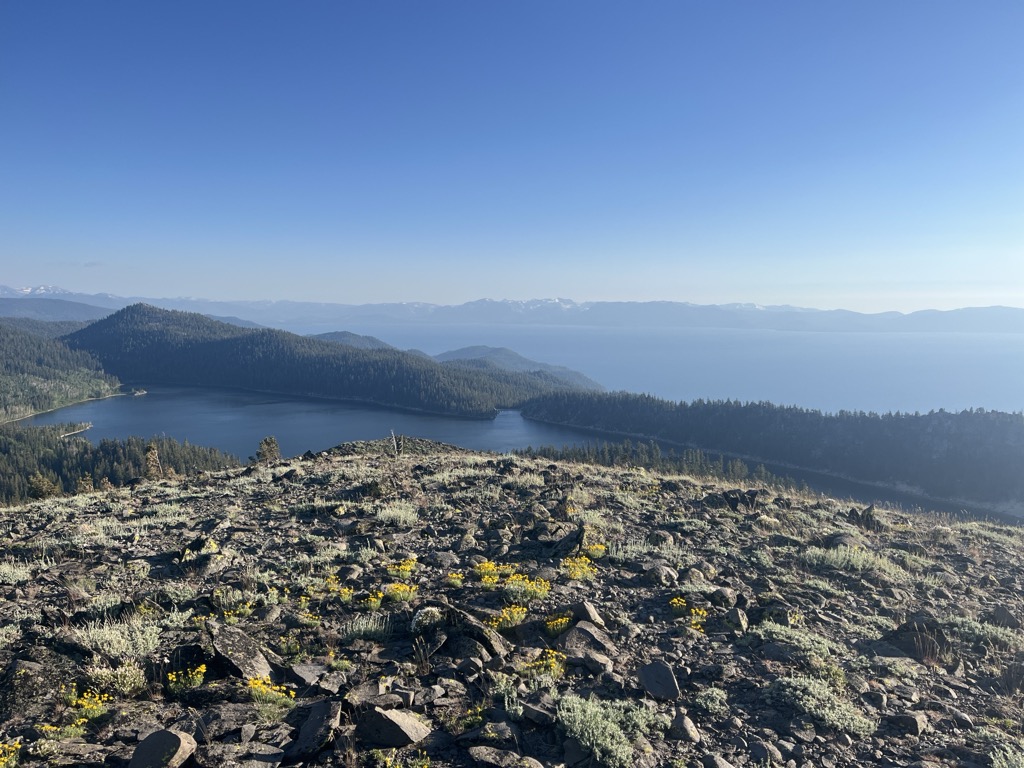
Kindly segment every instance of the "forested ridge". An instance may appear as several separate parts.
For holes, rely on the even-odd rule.
[[[531,446],[513,452],[518,455],[555,461],[567,461],[611,467],[639,467],[663,473],[675,473],[704,478],[712,478],[737,483],[747,480],[806,491],[806,484],[799,484],[791,478],[773,475],[761,463],[752,470],[746,462],[735,458],[727,459],[722,454],[714,455],[696,448],[663,450],[655,440],[637,441],[626,439],[621,441],[597,441],[584,444],[556,446]]]
[[[845,412],[826,414],[819,411],[762,402],[715,401],[673,402],[646,395],[623,393],[557,393],[533,399],[521,408],[525,417],[564,425],[637,436],[748,457],[754,460],[824,472],[861,481],[900,487],[936,498],[1019,504],[1024,500],[1024,415],[978,409],[954,413],[941,410],[925,414]]]
[[[18,317],[0,317],[0,326],[7,326],[37,336],[52,339],[69,334],[87,326],[91,321],[59,320],[52,321]]]
[[[0,421],[8,421],[90,398],[106,396],[117,392],[119,384],[116,378],[105,373],[96,359],[86,351],[71,350],[64,343],[0,322]]]
[[[477,418],[491,418],[498,408],[517,407],[531,397],[567,388],[567,384],[544,372],[518,373],[437,363],[417,355],[389,349],[360,349],[271,329],[247,329],[212,320],[197,314],[158,309],[142,304],[131,306],[64,338],[72,348],[89,351],[100,360],[106,370],[131,383],[227,387],[370,402],[387,406]]]
[[[162,437],[147,440],[140,437],[130,437],[125,440],[103,440],[96,446],[84,438],[68,434],[81,429],[82,425],[65,424],[41,427],[0,426],[0,503],[11,504],[27,499],[69,494],[107,487],[120,487],[140,477],[154,478],[192,474],[199,471],[220,469],[238,465],[237,459],[212,448],[200,447]]]

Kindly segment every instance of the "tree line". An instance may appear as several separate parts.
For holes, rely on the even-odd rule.
[[[67,435],[81,429],[83,425],[65,424],[40,427],[0,426],[0,504],[15,504],[29,499],[65,495],[123,486],[137,479],[182,476],[239,465],[238,460],[215,449],[196,446],[164,437],[151,438],[131,437],[124,440],[101,440],[97,446],[81,437]]]
[[[973,409],[955,413],[941,410],[923,414],[896,413],[880,414],[849,410],[827,415],[821,411],[761,402],[715,401],[672,402],[647,395],[623,393],[573,393],[552,393],[532,400],[522,407],[524,417],[552,423],[650,439],[747,457],[755,460],[824,472],[864,482],[886,484],[938,498],[991,502],[1020,502],[1024,497],[1024,414]]]
[[[751,482],[783,488],[806,488],[805,484],[799,486],[793,479],[774,475],[762,464],[758,464],[752,471],[746,462],[735,458],[727,459],[721,453],[717,455],[693,448],[678,450],[671,448],[666,451],[655,441],[632,441],[627,439],[620,441],[597,441],[580,445],[547,446],[529,447],[514,452],[519,455],[552,460],[569,461],[606,466],[636,466],[661,472],[719,479],[734,483]]]

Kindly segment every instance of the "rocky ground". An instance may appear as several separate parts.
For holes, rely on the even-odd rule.
[[[730,489],[692,478],[472,453],[421,441],[345,444],[315,456],[188,480],[146,482],[125,490],[36,503],[0,513],[6,553],[0,556],[0,768],[16,765],[269,767],[279,765],[492,766],[1022,766],[1021,693],[1024,683],[1022,528],[871,508],[762,488]]]

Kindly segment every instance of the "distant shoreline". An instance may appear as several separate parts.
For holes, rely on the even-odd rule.
[[[116,392],[105,396],[85,398],[67,403],[48,409],[31,413],[21,417],[0,422],[0,426],[11,424],[38,416],[57,411],[66,408],[85,403],[99,401],[116,397],[126,396],[131,393],[121,392]]]

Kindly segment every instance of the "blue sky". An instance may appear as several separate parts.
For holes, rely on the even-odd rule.
[[[457,303],[484,297],[749,302],[876,311],[1024,303],[1024,4],[1014,0],[973,3],[923,0],[836,2],[611,2],[564,0],[370,2],[366,0],[82,2],[0,2],[0,283],[142,296]]]

